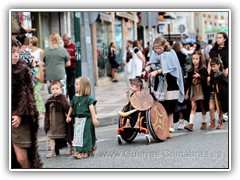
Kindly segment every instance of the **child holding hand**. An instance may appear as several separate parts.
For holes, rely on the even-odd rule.
[[[67,146],[67,140],[70,145],[71,145],[71,138],[69,138],[69,136],[70,132],[67,131],[69,123],[68,125],[66,122],[66,112],[67,114],[69,108],[69,104],[66,97],[62,92],[63,90],[62,85],[60,81],[53,81],[49,87],[51,91],[52,96],[49,98],[45,104],[46,111],[45,114],[44,128],[50,139],[50,147],[51,151],[45,156],[48,158],[52,158],[59,154],[59,149]]]

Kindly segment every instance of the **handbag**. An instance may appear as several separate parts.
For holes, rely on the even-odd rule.
[[[39,64],[38,73],[36,75],[36,80],[42,83],[45,83],[44,72],[44,67],[42,63]]]

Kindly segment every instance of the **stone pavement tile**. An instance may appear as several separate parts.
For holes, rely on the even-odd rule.
[[[99,111],[97,115],[100,114],[107,114],[112,112],[116,110],[116,108],[117,110],[119,106],[107,106],[109,107],[102,108],[100,112]]]

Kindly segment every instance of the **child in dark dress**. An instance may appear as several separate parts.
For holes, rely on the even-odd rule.
[[[223,129],[223,113],[228,112],[228,79],[225,75],[223,69],[222,62],[220,58],[214,57],[216,58],[212,59],[210,63],[211,67],[211,74],[210,78],[211,92],[209,104],[210,115],[211,121],[210,119],[210,124],[208,127],[208,129],[214,129],[215,127],[215,106],[216,108],[218,113],[219,119],[217,127],[217,129]]]
[[[199,103],[201,108],[202,114],[202,124],[201,129],[203,130],[207,128],[206,117],[206,111],[208,108],[208,100],[209,94],[207,86],[207,81],[208,73],[206,68],[205,65],[203,65],[201,57],[201,53],[199,51],[195,51],[192,55],[192,63],[191,68],[188,74],[187,85],[187,90],[185,98],[186,99],[190,98],[191,102],[191,111],[189,119],[190,122],[183,128],[190,131],[193,131],[194,119],[197,109],[198,101]]]

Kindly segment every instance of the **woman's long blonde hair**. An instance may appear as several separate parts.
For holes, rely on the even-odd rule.
[[[91,95],[91,83],[89,78],[84,76],[80,77],[78,77],[75,81],[79,83],[80,85],[80,90],[78,92],[79,95]]]
[[[49,48],[51,49],[60,48],[58,47],[63,47],[64,44],[62,39],[60,35],[57,33],[52,33],[49,37]]]

